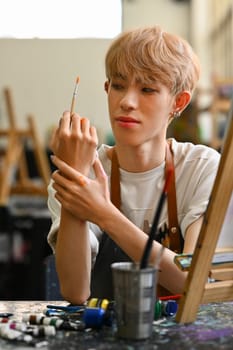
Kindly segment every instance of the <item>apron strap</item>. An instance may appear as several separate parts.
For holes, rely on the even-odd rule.
[[[111,174],[110,180],[111,190],[110,188],[111,199],[112,203],[120,210],[121,206],[121,202],[120,183],[120,177],[119,164],[116,152],[115,147],[113,147],[112,152]]]
[[[169,231],[170,249],[175,252],[178,253],[182,253],[183,249],[183,237],[182,237],[180,228],[178,220],[177,209],[176,187],[175,182],[175,174],[174,159],[173,154],[170,143],[168,142],[167,141],[166,152],[165,175],[166,178],[168,171],[168,169],[173,169],[171,183],[169,187],[167,196],[168,214]]]

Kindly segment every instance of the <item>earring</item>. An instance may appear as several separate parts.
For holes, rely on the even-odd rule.
[[[173,118],[179,118],[181,114],[181,112],[179,111],[174,111],[173,114]]]

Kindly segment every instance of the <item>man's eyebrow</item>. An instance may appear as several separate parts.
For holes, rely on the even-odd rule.
[[[119,73],[116,73],[111,77],[117,79],[127,80],[126,76],[118,72]]]

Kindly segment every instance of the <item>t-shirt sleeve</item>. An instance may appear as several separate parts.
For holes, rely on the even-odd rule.
[[[184,236],[189,225],[191,224],[203,215],[206,211],[211,193],[216,176],[218,168],[220,156],[217,152],[213,151],[213,152],[210,151],[208,158],[201,159],[197,166],[192,170],[192,174],[190,178],[189,190],[192,194],[188,204],[186,207],[188,210],[184,212],[181,221],[181,230]]]

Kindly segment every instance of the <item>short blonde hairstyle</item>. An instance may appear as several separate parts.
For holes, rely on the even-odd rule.
[[[200,73],[200,67],[199,60],[189,43],[185,40],[175,35],[163,31],[160,26],[156,26],[139,28],[121,33],[111,44],[107,52],[105,60],[105,69],[107,78],[110,80],[114,77],[120,75],[125,77],[129,76],[133,76],[140,80],[149,82],[158,81],[168,87],[171,93],[175,95],[182,91],[188,91],[192,93],[198,81]]]

